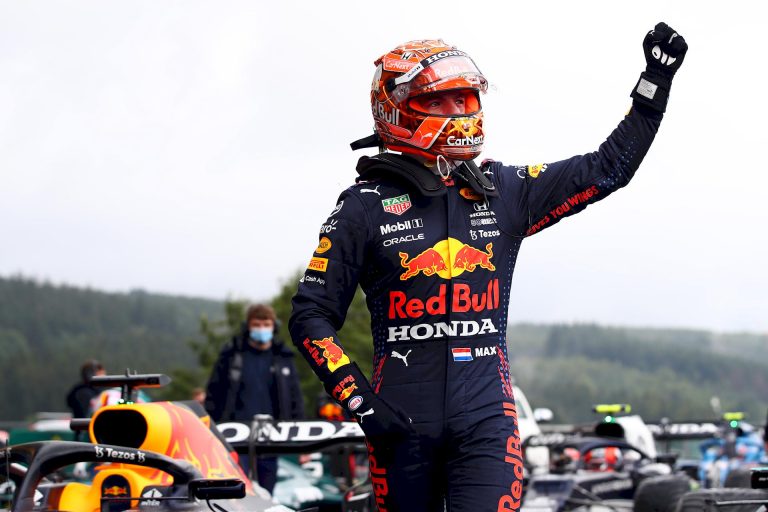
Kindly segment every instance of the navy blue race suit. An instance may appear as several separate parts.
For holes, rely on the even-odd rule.
[[[496,161],[481,168],[499,193],[496,197],[480,194],[459,178],[446,179],[443,193],[425,193],[394,175],[358,183],[343,192],[334,211],[320,229],[320,243],[295,295],[289,328],[295,344],[333,396],[357,418],[368,437],[373,487],[380,510],[442,511],[444,498],[448,511],[517,510],[521,500],[523,463],[505,339],[508,301],[515,261],[522,239],[549,227],[629,183],[657,132],[663,114],[637,104],[596,152],[553,163],[531,166],[506,166]],[[358,283],[366,294],[375,348],[374,371],[369,383],[345,353],[337,335]]]

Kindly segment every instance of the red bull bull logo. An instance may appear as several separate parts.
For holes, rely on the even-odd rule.
[[[319,366],[325,363],[329,371],[333,372],[345,365],[351,363],[348,357],[343,351],[334,341],[334,337],[328,337],[318,340],[313,340],[305,339],[304,345],[310,353],[313,359]],[[322,349],[321,354],[315,347]]]
[[[406,280],[417,275],[421,272],[426,276],[431,276],[439,272],[447,272],[448,268],[442,255],[434,248],[430,248],[409,260],[407,253],[400,252],[399,255],[401,258],[401,266],[407,269],[400,277],[401,280]]]
[[[345,400],[351,396],[353,392],[357,390],[357,388],[356,384],[353,384],[348,387],[343,389],[342,391],[339,395],[339,399],[340,401],[344,401]]]
[[[468,245],[464,245],[455,256],[454,269],[463,269],[469,272],[473,272],[478,266],[491,271],[495,271],[495,266],[489,261],[493,256],[492,247],[492,243],[488,243],[484,252]]]
[[[354,391],[358,389],[353,376],[349,375],[343,379],[335,386],[333,390],[332,395],[336,400],[341,401],[345,400],[351,396]]]
[[[422,273],[426,276],[431,276],[436,274],[442,278],[447,279],[461,275],[464,271],[473,272],[478,267],[491,271],[495,271],[495,267],[491,261],[493,256],[492,243],[488,243],[485,247],[485,251],[478,249],[453,238],[449,238],[439,242],[432,247],[411,258],[408,253],[400,252],[401,266],[407,270],[399,278],[404,281]]]
[[[104,488],[103,493],[104,496],[124,496],[128,495],[128,491],[126,487],[114,486]]]

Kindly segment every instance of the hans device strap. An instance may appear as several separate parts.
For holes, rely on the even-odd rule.
[[[385,177],[394,177],[399,178],[413,186],[426,197],[434,197],[443,195],[447,192],[447,188],[439,176],[427,170],[418,162],[405,156],[388,153],[384,153],[370,157],[364,156],[358,160],[357,171],[360,176],[357,181],[370,180]],[[461,164],[453,170],[453,175],[464,181],[477,193],[482,195],[496,197],[498,193],[492,183],[472,161],[468,161]]]

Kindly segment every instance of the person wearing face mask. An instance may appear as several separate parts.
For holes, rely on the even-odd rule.
[[[273,309],[269,305],[256,304],[249,307],[241,331],[223,347],[210,377],[206,391],[205,407],[214,422],[235,421],[250,423],[256,414],[267,414],[278,420],[297,419],[303,418],[303,399],[294,362],[294,354],[277,336],[277,319]],[[259,485],[272,492],[276,481],[277,463],[275,457],[259,457],[256,467]],[[247,473],[251,465],[247,456],[240,456],[240,463]]]

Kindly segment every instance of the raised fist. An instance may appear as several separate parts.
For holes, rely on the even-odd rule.
[[[651,73],[657,73],[662,75],[671,79],[679,68],[683,61],[688,48],[688,46],[683,37],[665,23],[660,22],[644,37],[643,46],[648,67],[647,71]]]

